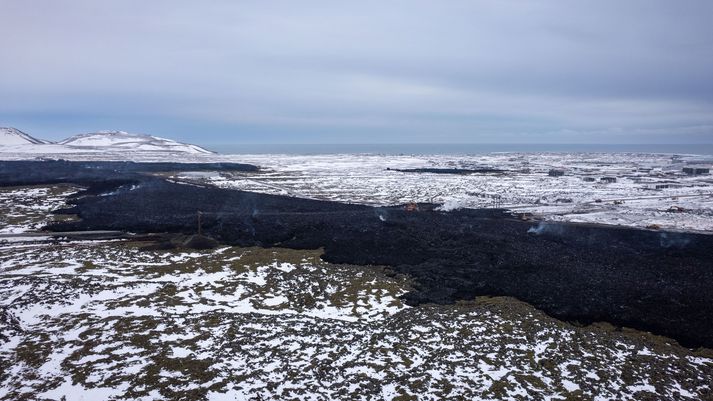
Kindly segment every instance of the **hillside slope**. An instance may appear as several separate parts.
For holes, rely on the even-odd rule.
[[[140,151],[159,151],[180,152],[198,154],[211,154],[212,152],[196,145],[187,144],[168,139],[142,134],[134,134],[123,131],[100,131],[95,133],[80,134],[69,138],[59,142],[59,144],[72,147],[83,148],[91,148],[122,149]]]
[[[39,139],[33,137],[15,128],[9,127],[0,127],[0,145],[15,145],[38,144],[46,144],[50,142]]]

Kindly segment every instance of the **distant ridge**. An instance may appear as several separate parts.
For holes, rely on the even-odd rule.
[[[136,134],[123,131],[100,131],[92,133],[80,134],[58,142],[59,144],[76,148],[95,148],[122,149],[140,151],[165,151],[182,152],[198,154],[210,154],[215,153],[196,145],[188,144],[179,142],[169,139],[143,134]]]
[[[47,144],[52,142],[39,139],[34,137],[19,130],[15,128],[9,127],[0,127],[0,145],[15,145],[38,144]]]
[[[196,145],[184,143],[164,138],[143,134],[130,133],[123,131],[101,131],[76,135],[58,142],[52,142],[36,138],[15,128],[9,127],[0,127],[0,146],[10,146],[13,151],[19,151],[25,153],[41,153],[45,152],[60,153],[65,150],[74,152],[84,150],[95,152],[109,151],[160,152],[168,152],[198,154],[213,154],[215,153]]]

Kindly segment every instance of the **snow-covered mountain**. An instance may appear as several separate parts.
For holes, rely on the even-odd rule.
[[[158,161],[183,159],[202,160],[206,157],[217,157],[216,153],[195,145],[183,143],[168,139],[142,134],[134,134],[122,131],[102,131],[77,135],[58,142],[52,142],[38,139],[14,128],[0,128],[0,160],[23,160],[29,158],[61,158],[70,160],[115,160]]]
[[[119,149],[124,150],[170,152],[177,152],[199,154],[211,154],[212,152],[196,145],[187,144],[168,139],[142,134],[134,134],[122,131],[101,131],[94,133],[80,134],[58,142],[58,144],[76,148],[86,148],[115,150]]]
[[[17,129],[10,127],[0,127],[0,145],[16,145],[39,144],[46,144],[50,142],[39,139],[33,137]]]

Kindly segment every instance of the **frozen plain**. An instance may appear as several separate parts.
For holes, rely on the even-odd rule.
[[[418,202],[442,204],[442,209],[496,207],[506,208],[516,212],[531,213],[535,219],[621,225],[625,226],[701,232],[713,232],[713,176],[708,174],[691,176],[682,173],[683,166],[711,163],[713,157],[626,153],[620,154],[497,153],[484,155],[464,156],[438,155],[431,156],[391,155],[323,155],[315,156],[273,155],[243,155],[240,161],[266,167],[261,173],[252,175],[235,174],[231,175],[193,176],[184,174],[181,178],[202,180],[221,187],[336,201],[374,205],[390,205]],[[451,174],[400,172],[396,169],[429,168],[472,169],[492,168],[504,170],[500,173]],[[564,176],[552,177],[547,174],[552,169],[563,170]],[[602,181],[604,177],[615,178],[617,182]]]

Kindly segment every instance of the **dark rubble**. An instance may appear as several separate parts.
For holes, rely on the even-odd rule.
[[[144,174],[177,171],[206,171],[255,172],[259,171],[259,167],[250,164],[230,163],[192,163],[109,161],[77,161],[55,160],[34,160],[32,161],[0,161],[0,187],[63,183],[70,183],[97,187],[102,186],[110,187],[118,183],[139,182],[147,179]],[[110,184],[102,185],[106,181]]]
[[[425,204],[413,212],[401,207],[378,208],[180,184],[137,174],[138,184],[129,188],[120,183],[106,196],[75,196],[73,208],[57,212],[77,214],[82,220],[52,225],[49,230],[125,230],[139,233],[168,232],[188,235],[196,232],[196,213],[202,212],[202,232],[225,244],[303,249],[324,248],[323,259],[329,262],[365,265],[386,265],[396,272],[407,273],[414,278],[415,291],[405,295],[405,300],[412,305],[427,303],[447,304],[481,295],[508,295],[527,302],[557,318],[585,323],[600,321],[646,330],[675,339],[684,345],[713,347],[713,293],[709,290],[713,277],[713,237],[707,235],[651,231],[575,224],[535,224],[517,219],[501,210],[466,210],[440,212]]]
[[[399,169],[395,169],[387,168],[387,170],[390,170],[407,173],[420,173],[443,174],[456,174],[460,175],[477,174],[483,174],[504,173],[507,171],[500,169],[483,167],[483,168],[466,169],[462,168],[421,168]]]

